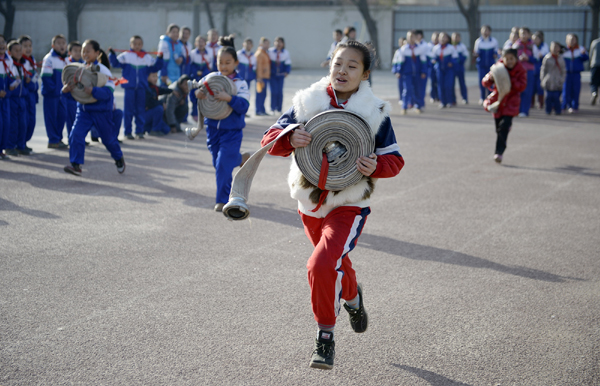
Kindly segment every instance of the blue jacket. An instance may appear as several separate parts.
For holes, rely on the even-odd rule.
[[[163,68],[163,60],[160,56],[155,59],[150,55],[142,51],[140,55],[133,51],[126,51],[117,56],[112,51],[109,55],[110,64],[114,67],[123,69],[122,75],[128,82],[121,85],[122,88],[128,89],[147,88],[148,84],[147,80],[149,73],[158,72]]]
[[[488,72],[490,68],[496,61],[498,49],[499,48],[498,43],[496,39],[491,36],[487,38],[479,37],[476,41],[474,47],[474,51],[478,56],[476,60],[477,67]]]
[[[198,49],[194,49],[190,54],[191,59],[190,66],[190,70],[188,74],[193,80],[199,80],[206,76],[211,72],[212,58],[209,54],[206,48],[203,56]]]
[[[181,75],[181,67],[176,63],[176,59],[184,56],[182,52],[184,46],[178,41],[173,42],[168,36],[162,35],[160,39],[158,51],[163,53],[163,66],[160,72],[160,76],[166,76],[173,82],[179,79]]]
[[[210,128],[228,130],[237,130],[245,128],[245,114],[247,113],[249,106],[249,102],[250,96],[247,83],[236,73],[232,80],[233,80],[237,88],[237,94],[232,96],[232,100],[228,103],[233,109],[232,113],[224,119],[220,120],[216,120],[205,118],[205,125]],[[219,72],[213,72],[201,80],[204,81],[215,75],[223,75]]]
[[[53,48],[44,58],[41,76],[42,80],[41,92],[44,97],[60,97],[62,93],[62,79],[61,81],[62,71],[66,64],[65,59],[58,54]]]
[[[285,49],[278,51],[273,47],[268,49],[269,56],[271,63],[271,77],[275,76],[282,77],[290,73],[291,69],[291,58],[289,52]]]
[[[568,49],[563,53],[563,57],[565,61],[567,73],[578,73],[584,71],[584,62],[588,60],[589,58],[588,54],[581,47],[577,47],[572,50]]]

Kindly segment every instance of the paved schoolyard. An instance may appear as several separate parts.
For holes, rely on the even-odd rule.
[[[67,152],[45,149],[43,125],[38,125],[33,155],[0,162],[0,385],[478,385],[600,385],[600,193],[600,107],[590,108],[585,85],[579,115],[548,116],[535,109],[529,119],[515,119],[503,165],[492,162],[495,135],[491,116],[475,104],[442,111],[429,105],[424,114],[401,116],[396,103],[391,118],[407,165],[397,178],[378,181],[369,218],[352,258],[363,291],[371,325],[365,334],[352,333],[343,310],[336,331],[337,352],[335,368],[329,372],[307,368],[316,329],[311,313],[305,265],[311,251],[285,182],[290,160],[266,156],[255,178],[250,198],[251,219],[232,223],[214,211],[214,174],[203,133],[190,143],[181,134],[122,143],[128,170],[120,176],[104,147],[96,143],[87,149],[83,178],[64,174]],[[245,130],[243,151],[257,150],[262,133],[276,118],[251,117]],[[318,71],[303,71],[288,78],[285,101],[288,106],[293,90],[319,78]],[[395,78],[383,72],[374,75],[374,91],[386,98],[395,99]]]

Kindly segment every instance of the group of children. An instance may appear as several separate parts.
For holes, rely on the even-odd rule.
[[[399,40],[399,48],[394,54],[392,66],[392,71],[397,77],[400,97],[401,113],[406,114],[411,107],[420,114],[425,106],[427,80],[431,78],[430,102],[439,102],[439,108],[446,108],[456,105],[455,82],[458,78],[463,105],[468,103],[468,97],[465,79],[465,64],[469,57],[468,49],[461,41],[461,34],[456,32],[451,35],[445,32],[433,32],[430,42],[426,43],[423,39],[423,30],[410,30],[406,37]]]
[[[579,47],[577,34],[568,34],[566,38],[566,48],[553,41],[550,48],[544,41],[544,35],[541,30],[532,34],[528,27],[513,27],[509,38],[500,49],[496,39],[491,36],[492,28],[486,25],[481,28],[481,36],[476,40],[473,51],[473,58],[476,62],[480,85],[480,93],[479,104],[481,105],[489,92],[481,83],[493,64],[500,58],[503,49],[516,49],[518,58],[526,72],[527,78],[526,86],[521,95],[518,117],[525,117],[529,115],[530,107],[535,106],[536,96],[540,108],[545,108],[548,114],[552,109],[559,115],[563,109],[572,114],[578,110],[581,85],[580,73],[584,70],[584,62],[589,59],[584,47]],[[455,84],[458,79],[463,104],[468,104],[468,96],[465,81],[465,65],[469,59],[469,50],[461,41],[460,33],[433,32],[430,43],[423,42],[423,32],[419,30],[408,31],[406,38],[399,39],[399,48],[394,55],[392,71],[397,76],[403,115],[412,107],[418,114],[424,109],[427,79],[431,79],[430,102],[440,101],[440,108],[456,106]],[[555,76],[549,70],[554,64],[561,73]],[[555,77],[554,81],[548,82],[549,77]]]

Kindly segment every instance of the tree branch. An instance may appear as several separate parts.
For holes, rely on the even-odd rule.
[[[463,5],[461,0],[455,0],[458,6],[461,13],[466,17],[467,13],[467,11],[464,5]]]

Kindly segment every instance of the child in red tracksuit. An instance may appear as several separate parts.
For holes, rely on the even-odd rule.
[[[519,114],[521,94],[527,85],[527,72],[518,60],[518,53],[516,49],[505,49],[500,60],[505,66],[508,71],[511,82],[511,90],[502,100],[497,110],[494,114],[497,136],[494,160],[498,163],[502,163],[503,154],[507,146],[506,144],[508,135],[511,129],[513,117]],[[482,80],[482,85],[490,89],[494,84],[494,78],[490,71]]]
[[[288,181],[292,198],[298,199],[298,208],[307,236],[315,248],[307,264],[312,308],[318,327],[318,333],[309,367],[324,369],[332,369],[335,353],[333,331],[341,304],[341,299],[345,300],[344,308],[348,311],[352,329],[359,334],[367,329],[368,319],[364,306],[361,286],[357,284],[355,273],[348,255],[356,245],[370,210],[369,198],[373,190],[376,179],[396,176],[404,165],[389,117],[390,104],[375,97],[368,82],[371,60],[369,49],[357,41],[338,44],[330,64],[330,74],[306,89],[299,91],[293,99],[293,105],[265,134],[261,143],[263,147],[278,136],[288,125],[299,123],[300,127],[279,139],[269,151],[270,154],[287,157],[297,148],[308,146],[312,136],[302,127],[309,119],[326,110],[342,109],[361,115],[368,124],[375,138],[375,145],[370,156],[360,156],[356,161],[356,168],[363,176],[359,182],[338,192],[329,192],[311,184],[304,176],[293,159]]]

